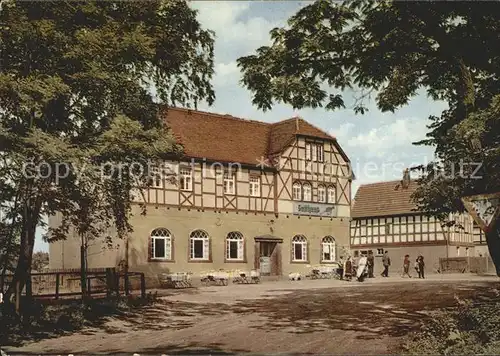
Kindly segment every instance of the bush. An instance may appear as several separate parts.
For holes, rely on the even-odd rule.
[[[449,355],[472,355],[481,354],[485,355],[500,354],[500,304],[498,300],[476,303],[455,298],[458,304],[456,310],[438,312],[427,324],[423,325],[422,331],[410,338],[403,348],[405,354],[414,355],[430,354]]]

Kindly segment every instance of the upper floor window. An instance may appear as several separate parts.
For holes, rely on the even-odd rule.
[[[210,253],[210,249],[209,236],[205,231],[201,230],[194,230],[190,235],[190,259],[195,260],[209,260]]]
[[[306,201],[311,201],[312,199],[312,189],[310,184],[309,183],[305,183],[303,186],[303,200]]]
[[[170,232],[166,229],[162,228],[160,228],[153,230],[150,237],[151,239],[151,259],[159,259],[172,260],[172,237]]]
[[[318,202],[323,203],[327,202],[326,201],[326,189],[323,185],[319,185],[321,186],[318,186]]]
[[[302,198],[302,187],[300,183],[299,182],[295,182],[293,185],[292,189],[293,191],[293,200],[301,200]]]
[[[226,240],[226,259],[231,260],[244,261],[244,240],[243,235],[238,231],[228,233]]]
[[[334,187],[330,186],[327,190],[327,198],[329,203],[335,203],[336,201],[336,192]]]
[[[181,167],[179,177],[180,175],[180,186],[181,190],[186,191],[191,191],[192,189],[192,181],[193,183],[192,173],[191,169],[187,168],[182,168]]]
[[[305,236],[301,235],[297,235],[293,237],[292,242],[292,261],[297,261],[302,262],[307,261],[307,240]]]
[[[261,195],[260,192],[260,177],[256,176],[250,176],[250,180],[249,184],[250,194],[251,196],[255,196],[257,197]]]
[[[323,144],[315,143],[308,143],[310,142],[306,143],[306,160],[316,161],[319,162],[323,162],[324,160],[324,148]]]
[[[233,174],[225,173],[224,176],[224,194],[233,195],[235,194],[235,175]]]

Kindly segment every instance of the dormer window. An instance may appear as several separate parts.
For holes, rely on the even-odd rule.
[[[306,160],[319,162],[323,162],[324,160],[324,148],[323,144],[307,142],[306,145]]]

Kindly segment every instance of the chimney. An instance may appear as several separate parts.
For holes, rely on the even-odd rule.
[[[297,116],[295,116],[296,130],[298,133],[299,129],[299,117]]]
[[[403,177],[401,182],[401,186],[403,189],[407,189],[409,187],[410,183],[410,175],[409,170],[407,167],[403,172]]]

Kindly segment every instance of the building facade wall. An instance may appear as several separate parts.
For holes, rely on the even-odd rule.
[[[146,216],[141,216],[137,208],[131,221],[134,231],[129,238],[129,264],[131,270],[145,272],[153,281],[159,273],[176,272],[191,272],[195,275],[212,270],[250,270],[255,268],[256,259],[255,238],[262,235],[270,235],[283,240],[279,245],[281,252],[281,274],[286,275],[291,272],[307,273],[312,265],[323,263],[321,259],[322,239],[326,236],[331,236],[335,239],[336,251],[339,258],[348,247],[349,239],[349,220],[345,218],[300,217],[288,214],[260,214],[208,211],[150,206]],[[115,247],[107,249],[102,242],[96,242],[89,247],[88,260],[89,268],[106,267],[116,267],[125,257],[125,242],[115,239]],[[50,244],[50,268],[75,268],[79,266],[79,239],[71,235],[66,241]],[[172,236],[172,261],[151,261],[151,251],[150,236],[152,231],[158,228],[168,229]],[[190,261],[190,234],[197,229],[204,230],[210,237],[210,261]],[[240,262],[231,262],[226,260],[226,237],[229,232],[240,232],[244,239],[244,260]],[[303,235],[307,240],[307,260],[302,262],[292,262],[292,238],[296,235]]]
[[[428,273],[433,273],[439,269],[439,258],[475,256],[472,219],[469,215],[461,214],[453,217],[463,228],[454,227],[450,228],[444,227],[437,219],[420,214],[352,219],[351,228],[350,247],[354,255],[365,253],[371,250],[380,262],[375,270],[382,271],[381,257],[385,251],[388,251],[392,264],[391,269],[400,274],[402,270],[402,262],[406,254],[410,255],[412,267],[418,255],[423,255]]]
[[[391,260],[391,265],[389,271],[389,276],[402,275],[404,257],[407,253],[410,257],[410,275],[416,276],[416,272],[414,268],[414,264],[418,256],[421,255],[424,257],[425,267],[425,273],[435,273],[439,267],[439,258],[446,257],[446,245],[442,244],[438,245],[402,246],[381,245],[376,247],[359,249],[352,247],[353,248],[352,252],[359,255],[367,253],[370,249],[374,254],[375,258],[375,267],[374,272],[377,277],[383,270],[382,259],[383,254],[386,250]]]
[[[257,161],[255,166],[224,163],[204,160],[166,161],[164,167],[152,167],[155,173],[148,188],[132,190],[133,202],[148,205],[148,214],[142,217],[136,208],[131,221],[134,230],[129,239],[129,264],[131,269],[144,271],[151,275],[161,272],[191,272],[195,274],[214,269],[254,269],[259,252],[255,246],[254,237],[262,235],[271,235],[283,240],[278,246],[281,252],[280,273],[285,275],[290,272],[304,272],[310,269],[307,265],[320,263],[322,240],[325,236],[334,237],[337,247],[348,248],[350,228],[351,181],[352,177],[347,159],[334,141],[298,136],[282,152],[264,162]],[[77,268],[80,264],[80,240],[71,231],[66,240],[50,244],[50,268]],[[124,241],[114,241],[114,246],[109,249],[103,241],[91,241],[88,253],[88,263],[91,268],[117,266],[124,256]],[[158,228],[166,228],[172,236],[172,261],[149,260],[151,231]],[[210,236],[210,261],[189,261],[190,246],[189,234],[196,229],[201,229]],[[240,232],[245,240],[245,258],[243,262],[229,262],[225,260],[226,235],[232,231]],[[291,262],[291,239],[296,235],[303,235],[307,240],[307,262]],[[49,218],[49,225],[54,228],[60,224],[62,217],[58,214]],[[294,184],[301,184],[301,196],[294,196],[293,189]],[[250,189],[252,178],[257,178],[258,189]],[[321,196],[320,192],[328,189],[334,193]],[[304,194],[306,185],[311,187],[310,194]],[[232,189],[227,189],[228,179],[232,180]],[[317,154],[310,155],[312,146]],[[187,185],[185,171],[189,181]],[[336,254],[337,261],[341,253]]]

